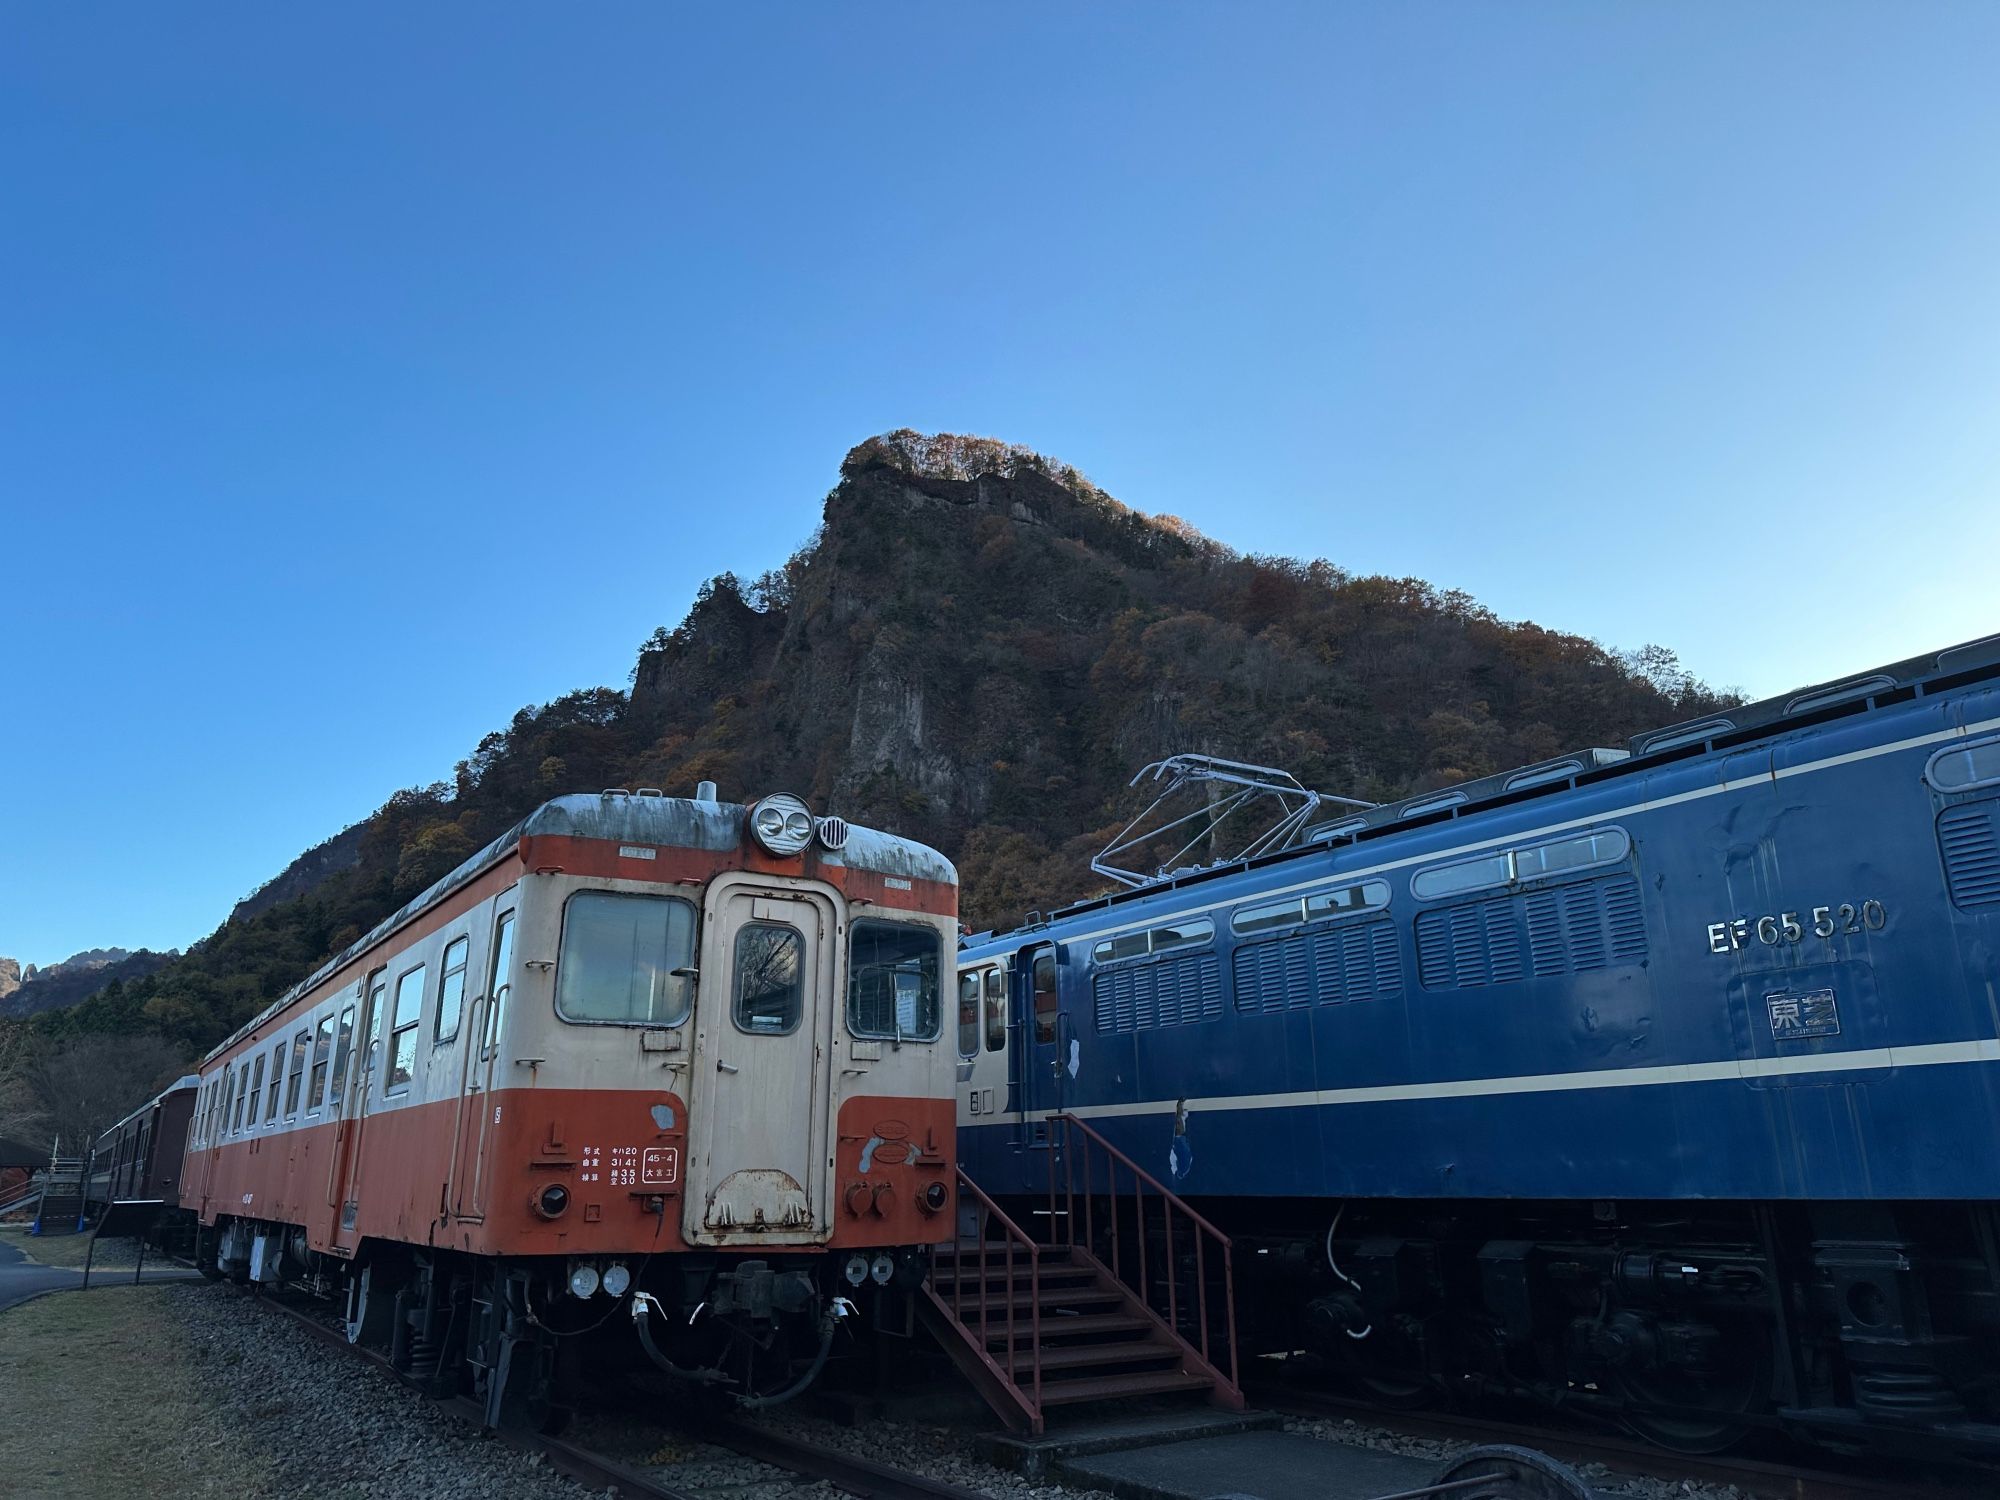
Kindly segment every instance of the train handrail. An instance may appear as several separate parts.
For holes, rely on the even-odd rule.
[[[1231,1239],[1082,1118],[1065,1111],[1048,1116],[1052,1136],[1048,1153],[1050,1232],[1062,1234],[1071,1250],[1095,1257],[1095,1175],[1089,1146],[1095,1146],[1108,1157],[1105,1188],[1110,1232],[1110,1273],[1129,1287],[1121,1265],[1118,1167],[1133,1174],[1132,1205],[1138,1256],[1138,1279],[1135,1291],[1141,1302],[1152,1305],[1148,1273],[1144,1189],[1151,1186],[1160,1201],[1166,1284],[1166,1329],[1188,1355],[1195,1357],[1237,1402],[1241,1402]],[[1195,1267],[1192,1295],[1195,1303],[1198,1346],[1181,1335],[1174,1225],[1177,1213],[1194,1229]],[[1228,1366],[1226,1375],[1211,1351],[1206,1245],[1213,1240],[1222,1258],[1224,1316]],[[1075,1160],[1080,1153],[1083,1165],[1082,1234],[1079,1238]],[[1063,1159],[1062,1211],[1057,1210],[1056,1157]],[[1079,1132],[1087,1148],[1079,1153],[1072,1149]],[[1054,1136],[1057,1125],[1063,1130],[1059,1149]]]

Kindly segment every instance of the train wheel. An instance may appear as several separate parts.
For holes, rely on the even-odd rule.
[[[1372,1400],[1386,1408],[1400,1410],[1415,1410],[1436,1404],[1437,1390],[1431,1382],[1421,1377],[1366,1373],[1357,1373],[1352,1377],[1357,1386]]]
[[[1691,1455],[1722,1452],[1743,1439],[1754,1427],[1751,1416],[1768,1403],[1770,1387],[1769,1355],[1763,1340],[1751,1331],[1729,1341],[1720,1360],[1709,1370],[1660,1369],[1616,1371],[1608,1383],[1627,1404],[1622,1420],[1631,1431],[1662,1447]]]

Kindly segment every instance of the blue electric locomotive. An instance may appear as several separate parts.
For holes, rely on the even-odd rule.
[[[984,1187],[1026,1198],[1047,1182],[1051,1113],[1080,1115],[1234,1236],[1245,1334],[1266,1349],[1315,1348],[1386,1397],[1413,1400],[1474,1385],[1595,1409],[1683,1448],[1717,1448],[1762,1425],[1855,1445],[1899,1434],[1986,1452],[2000,1448],[2000,636],[1854,678],[1638,736],[1625,751],[1590,751],[1296,831],[1278,851],[1161,877],[1004,935],[975,938],[961,951],[961,1158]]]

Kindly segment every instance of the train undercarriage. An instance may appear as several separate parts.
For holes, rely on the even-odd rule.
[[[1619,1423],[1666,1447],[1692,1452],[1721,1451],[1759,1430],[1784,1432],[1830,1447],[2000,1458],[2000,1215],[1993,1204],[1528,1203],[1358,1200],[1341,1206],[1212,1200],[1202,1208],[1234,1235],[1245,1353],[1306,1351],[1381,1402],[1411,1405],[1518,1399]]]
[[[211,1278],[316,1294],[337,1309],[350,1341],[381,1352],[395,1370],[433,1395],[471,1397],[489,1425],[556,1430],[585,1397],[584,1375],[653,1369],[697,1395],[746,1409],[776,1405],[806,1390],[835,1355],[851,1354],[883,1332],[912,1329],[912,1298],[927,1272],[927,1255],[916,1249],[654,1256],[494,1257],[381,1241],[367,1243],[353,1261],[314,1252],[297,1226],[227,1218],[198,1230],[196,1264]]]

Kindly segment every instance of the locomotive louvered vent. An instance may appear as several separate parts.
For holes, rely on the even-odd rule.
[[[1393,923],[1381,920],[1292,934],[1279,939],[1238,946],[1233,959],[1234,1005],[1239,1012],[1269,1013],[1324,1004],[1335,1004],[1388,998],[1401,993],[1403,982],[1400,956]]]
[[[1219,961],[1211,950],[1098,972],[1094,981],[1095,1028],[1100,1032],[1126,1032],[1192,1023],[1221,1016],[1222,1008]]]
[[[2000,799],[1984,799],[1954,806],[1938,817],[1937,828],[1951,901],[1962,909],[2000,903]]]
[[[1415,925],[1420,981],[1427,989],[1467,988],[1514,982],[1528,975],[1551,977],[1646,960],[1647,948],[1639,888],[1635,880],[1625,877],[1536,891],[1523,896],[1507,896],[1420,914]]]

